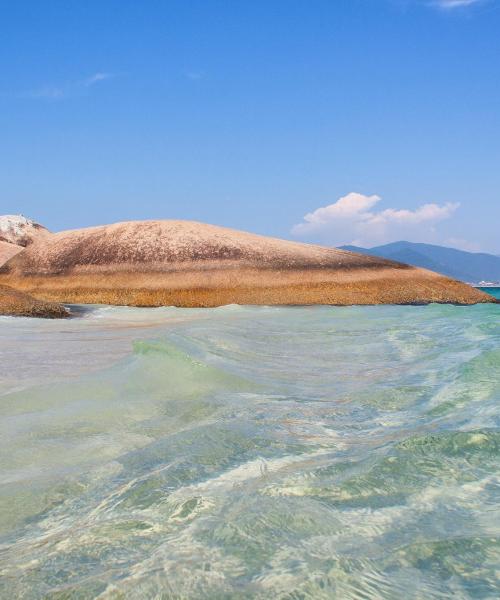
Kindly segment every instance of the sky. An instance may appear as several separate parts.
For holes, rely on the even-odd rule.
[[[500,0],[127,0],[0,0],[0,214],[25,214],[54,231],[134,219],[191,219],[294,240],[334,245],[353,243],[367,247],[402,239],[442,244],[474,251],[500,252]]]

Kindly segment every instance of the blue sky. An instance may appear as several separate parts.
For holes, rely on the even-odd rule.
[[[356,242],[367,245],[404,238],[500,253],[500,0],[155,0],[53,0],[49,2],[0,0],[0,214],[23,213],[56,230],[133,219],[166,218],[194,219],[280,237],[333,244]]]

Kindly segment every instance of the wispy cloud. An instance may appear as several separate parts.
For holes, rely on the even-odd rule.
[[[187,71],[185,74],[186,78],[193,81],[197,81],[203,79],[205,76],[203,72],[199,71]]]
[[[36,99],[41,99],[51,101],[58,101],[81,93],[85,90],[114,77],[114,74],[106,72],[97,72],[87,77],[77,80],[64,82],[57,84],[44,85],[40,87],[18,92],[6,93],[0,95],[19,98]]]
[[[367,247],[404,239],[415,241],[428,241],[434,236],[436,224],[452,216],[459,206],[456,202],[440,205],[433,203],[425,204],[414,210],[389,208],[382,210],[373,210],[382,199],[376,195],[369,196],[352,192],[332,204],[317,209],[305,215],[302,223],[295,225],[292,230],[293,235],[315,241],[327,242],[333,245],[352,244]]]
[[[80,82],[84,87],[90,87],[100,82],[108,80],[114,77],[115,75],[111,73],[103,72],[98,72]]]
[[[42,87],[30,90],[8,94],[8,95],[20,98],[44,99],[50,100],[58,100],[63,98],[67,95],[67,91],[63,87],[59,86],[42,86]]]
[[[475,5],[483,2],[485,0],[432,0],[428,3],[440,9],[448,10]]]
[[[443,245],[463,250],[470,252],[481,252],[482,248],[480,244],[476,242],[472,242],[468,240],[461,238],[451,237],[444,240]]]

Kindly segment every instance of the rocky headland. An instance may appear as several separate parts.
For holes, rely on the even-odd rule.
[[[32,220],[20,215],[6,215],[0,217],[0,267],[27,247],[36,241],[41,241],[50,235],[49,230]],[[0,315],[48,318],[63,318],[69,316],[69,312],[62,306],[56,303],[43,301],[4,285],[0,285]]]
[[[47,318],[65,318],[70,315],[69,311],[58,303],[44,301],[37,299],[30,295],[0,284],[0,315],[7,316],[17,316]]]
[[[339,305],[364,304],[402,304],[443,303],[470,304],[495,301],[492,297],[465,284],[429,271],[383,259],[330,248],[281,240],[190,221],[134,221],[44,235],[31,243],[0,267],[0,283],[46,301],[69,303],[97,303],[139,306],[171,305],[189,307],[209,307],[234,303],[241,304],[292,305],[316,304]]]

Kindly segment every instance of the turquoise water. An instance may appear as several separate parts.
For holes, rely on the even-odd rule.
[[[490,287],[486,288],[478,288],[485,292],[490,294],[494,296],[495,298],[500,299],[500,288],[498,287]]]
[[[500,305],[461,307],[432,305],[425,307],[274,308],[228,307],[212,310],[97,308],[83,310],[80,319],[57,321],[0,318],[0,597],[35,599],[323,599],[368,599],[499,598],[500,590]]]

